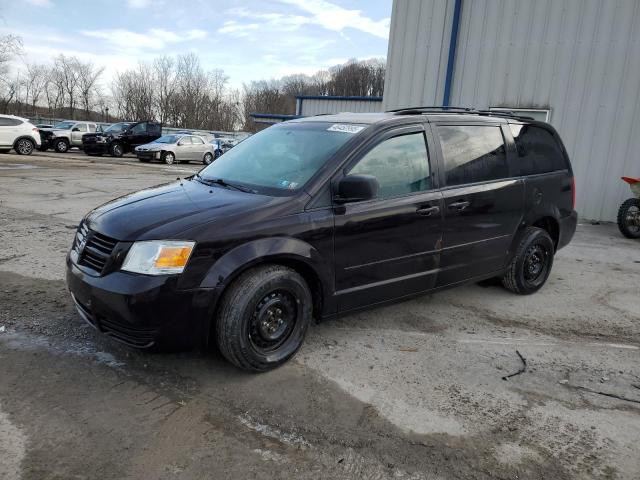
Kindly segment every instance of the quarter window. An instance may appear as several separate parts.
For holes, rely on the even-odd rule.
[[[432,189],[432,183],[424,134],[420,132],[396,137],[386,140],[376,146],[366,154],[352,169],[348,174],[365,174],[375,176],[380,184],[378,198],[387,198]]]
[[[439,126],[438,130],[444,161],[446,184],[450,186],[494,180],[508,177],[509,175],[504,142],[500,127],[492,126]]]
[[[553,135],[546,129],[530,125],[509,124],[515,142],[520,168],[520,175],[528,175],[537,174],[566,169],[567,167],[562,150]]]

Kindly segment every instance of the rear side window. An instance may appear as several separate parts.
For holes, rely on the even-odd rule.
[[[520,168],[520,175],[529,175],[545,173],[565,169],[567,168],[563,153],[554,136],[547,130],[540,127],[529,125],[520,125],[510,124],[510,128],[515,142]]]
[[[432,189],[430,172],[424,134],[420,132],[391,138],[380,143],[362,157],[348,174],[364,174],[376,176],[379,184],[378,198],[388,198]]]
[[[500,127],[494,126],[439,126],[438,131],[444,160],[445,176],[446,185],[450,186],[501,179],[509,177],[504,141]]]
[[[15,126],[19,125],[23,123],[22,120],[12,118],[0,117],[0,126]]]

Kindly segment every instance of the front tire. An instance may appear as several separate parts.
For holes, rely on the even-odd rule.
[[[165,152],[163,156],[163,159],[166,165],[171,165],[175,163],[175,155],[171,152]]]
[[[69,149],[70,148],[69,144],[66,140],[62,139],[60,140],[56,140],[54,144],[54,148],[56,152],[61,153],[66,153]]]
[[[216,340],[221,353],[229,362],[242,369],[258,372],[263,372],[279,366],[293,357],[301,346],[312,317],[312,297],[306,282],[295,270],[279,265],[267,265],[249,270],[236,279],[223,296],[216,320]]]
[[[622,203],[619,209],[617,217],[617,222],[620,232],[626,237],[632,239],[636,239],[640,238],[640,199],[636,198],[631,198]]]
[[[119,143],[114,143],[110,148],[110,152],[111,156],[116,157],[118,158],[123,156],[124,152],[123,146]]]
[[[503,285],[506,289],[518,294],[525,295],[535,293],[546,283],[552,267],[555,249],[553,241],[546,230],[534,227],[528,227],[524,232],[513,256],[502,279]]]

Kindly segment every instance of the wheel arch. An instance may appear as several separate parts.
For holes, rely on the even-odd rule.
[[[34,146],[35,149],[39,144],[31,135],[21,135],[17,137],[16,138],[13,143],[12,148],[15,149],[19,141],[24,139],[28,140],[32,142]]]
[[[320,319],[326,307],[326,301],[329,297],[331,273],[327,266],[329,263],[324,261],[318,251],[311,245],[299,239],[284,237],[260,239],[236,247],[218,259],[210,269],[201,284],[201,288],[217,288],[219,299],[233,282],[243,273],[250,269],[267,264],[276,264],[291,268],[304,278],[311,292],[313,300],[313,315],[316,320]]]

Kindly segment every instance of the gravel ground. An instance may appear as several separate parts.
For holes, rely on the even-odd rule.
[[[252,375],[231,368],[216,351],[154,354],[132,350],[99,336],[76,316],[63,281],[64,259],[76,226],[86,211],[116,196],[184,176],[200,167],[195,165],[138,164],[134,158],[112,159],[47,153],[24,157],[0,154],[0,390],[0,479],[103,479],[302,478],[529,479],[640,478],[640,243],[621,238],[614,226],[581,224],[572,244],[558,253],[549,282],[539,293],[528,297],[514,296],[492,282],[466,286],[317,325],[311,329],[302,350],[292,362],[268,374]],[[527,360],[525,373],[503,380],[523,365],[516,351]]]

